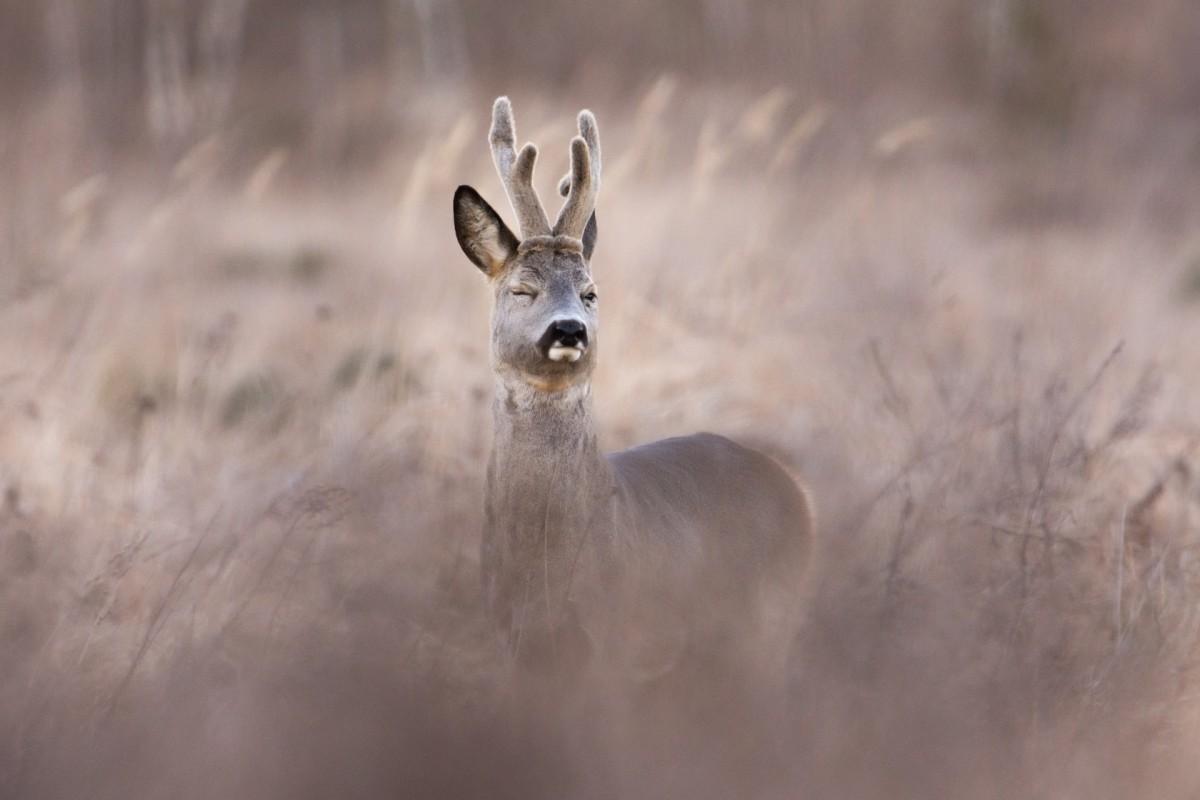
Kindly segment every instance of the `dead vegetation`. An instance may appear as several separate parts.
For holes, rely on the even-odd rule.
[[[817,503],[821,537],[809,615],[784,695],[711,675],[709,664],[651,693],[591,685],[531,705],[481,615],[476,555],[489,433],[486,297],[455,247],[448,209],[457,182],[500,189],[475,135],[496,89],[462,64],[420,68],[467,72],[432,89],[397,72],[355,71],[336,49],[337,108],[312,108],[295,92],[266,103],[257,71],[233,95],[216,85],[197,95],[225,110],[212,128],[184,125],[183,106],[165,97],[103,122],[150,131],[123,148],[90,141],[88,107],[28,81],[0,141],[0,700],[0,794],[16,797],[641,796],[735,797],[1193,797],[1198,787],[1196,661],[1200,630],[1200,427],[1195,215],[1200,208],[1196,119],[1173,105],[1184,94],[1139,40],[1122,49],[1122,75],[1095,87],[1036,83],[1038,64],[1092,64],[1104,14],[1063,54],[1048,27],[1066,4],[1047,4],[1050,16],[1022,20],[996,91],[965,102],[954,88],[863,77],[871,92],[763,78],[735,83],[642,69],[634,94],[604,73],[576,75],[565,107],[557,85],[510,86],[531,137],[565,140],[577,105],[592,105],[606,127],[606,181],[594,269],[604,297],[605,348],[596,383],[609,448],[707,428],[767,449],[807,478]],[[544,153],[539,190],[548,198],[566,154]],[[1182,27],[1182,8],[1163,1],[1152,28]],[[832,13],[813,21],[856,41],[858,26]],[[397,91],[416,109],[401,119],[377,110]],[[1037,111],[1068,90],[1070,120]],[[212,30],[204,57],[221,65],[227,42]]]

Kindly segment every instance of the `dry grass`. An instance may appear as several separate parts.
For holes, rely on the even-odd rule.
[[[611,448],[696,429],[716,430],[769,449],[810,481],[822,521],[811,608],[786,697],[748,686],[685,682],[650,699],[581,686],[557,706],[531,708],[479,612],[476,551],[490,420],[486,289],[453,243],[448,200],[459,181],[501,200],[483,142],[488,97],[457,92],[431,97],[370,166],[333,176],[288,145],[227,130],[159,166],[141,155],[30,176],[36,136],[6,138],[9,220],[0,326],[0,474],[0,782],[7,796],[329,797],[336,796],[1191,797],[1200,786],[1195,764],[1200,522],[1197,307],[1191,290],[1200,244],[1185,222],[1200,210],[1192,119],[1121,123],[1099,110],[1055,138],[1004,127],[987,111],[886,97],[861,103],[809,102],[786,90],[755,92],[666,78],[643,85],[641,103],[597,105],[607,153],[596,275],[603,295],[604,355],[596,385],[602,434]],[[524,132],[543,144],[542,195],[549,198],[575,109],[535,92],[514,95]]]

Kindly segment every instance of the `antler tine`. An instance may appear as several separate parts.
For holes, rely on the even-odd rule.
[[[595,184],[598,193],[601,175],[601,153],[598,135],[598,130],[594,115],[589,110],[584,110],[579,113],[578,122],[580,134],[584,139],[588,146],[590,153]],[[569,172],[563,176],[558,185],[558,190],[561,196],[566,197],[569,193],[571,182],[571,173]]]
[[[549,222],[533,184],[533,173],[537,155],[537,148],[531,142],[525,145],[518,155],[515,151],[515,127],[510,100],[506,97],[498,97],[494,104],[492,124],[489,137],[494,163],[516,215],[522,238],[552,233]]]
[[[581,135],[572,139],[570,148],[571,158],[571,170],[567,187],[567,198],[554,225],[554,234],[582,238],[587,222],[594,209],[600,182],[600,171],[601,161],[597,126],[593,115],[587,110],[580,113],[578,121]]]

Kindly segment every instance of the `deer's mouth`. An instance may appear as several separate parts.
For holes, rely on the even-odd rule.
[[[581,344],[571,345],[567,345],[556,343],[547,348],[547,358],[552,361],[563,363],[573,363],[579,361],[585,353],[586,346]]]

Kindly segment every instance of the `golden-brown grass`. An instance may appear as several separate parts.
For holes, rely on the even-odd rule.
[[[1187,287],[1200,245],[1183,221],[1200,209],[1194,162],[1173,129],[1128,131],[1097,116],[1056,142],[1000,126],[988,113],[891,101],[841,105],[666,79],[647,85],[641,103],[599,108],[607,167],[594,269],[603,298],[603,356],[595,387],[602,436],[610,448],[707,428],[771,450],[810,482],[822,524],[808,616],[785,695],[701,677],[648,698],[580,688],[567,703],[531,711],[479,609],[476,552],[483,468],[489,444],[488,291],[455,246],[448,213],[454,184],[471,182],[501,208],[484,141],[486,97],[443,95],[387,147],[381,164],[333,179],[281,144],[214,137],[158,171],[139,158],[96,172],[41,178],[9,199],[37,233],[10,243],[0,326],[0,663],[0,780],[16,796],[451,796],[1188,797],[1195,793],[1198,522],[1197,306]],[[542,145],[541,196],[551,198],[575,108],[516,94],[522,128]],[[1131,140],[1155,158],[1121,161]]]

